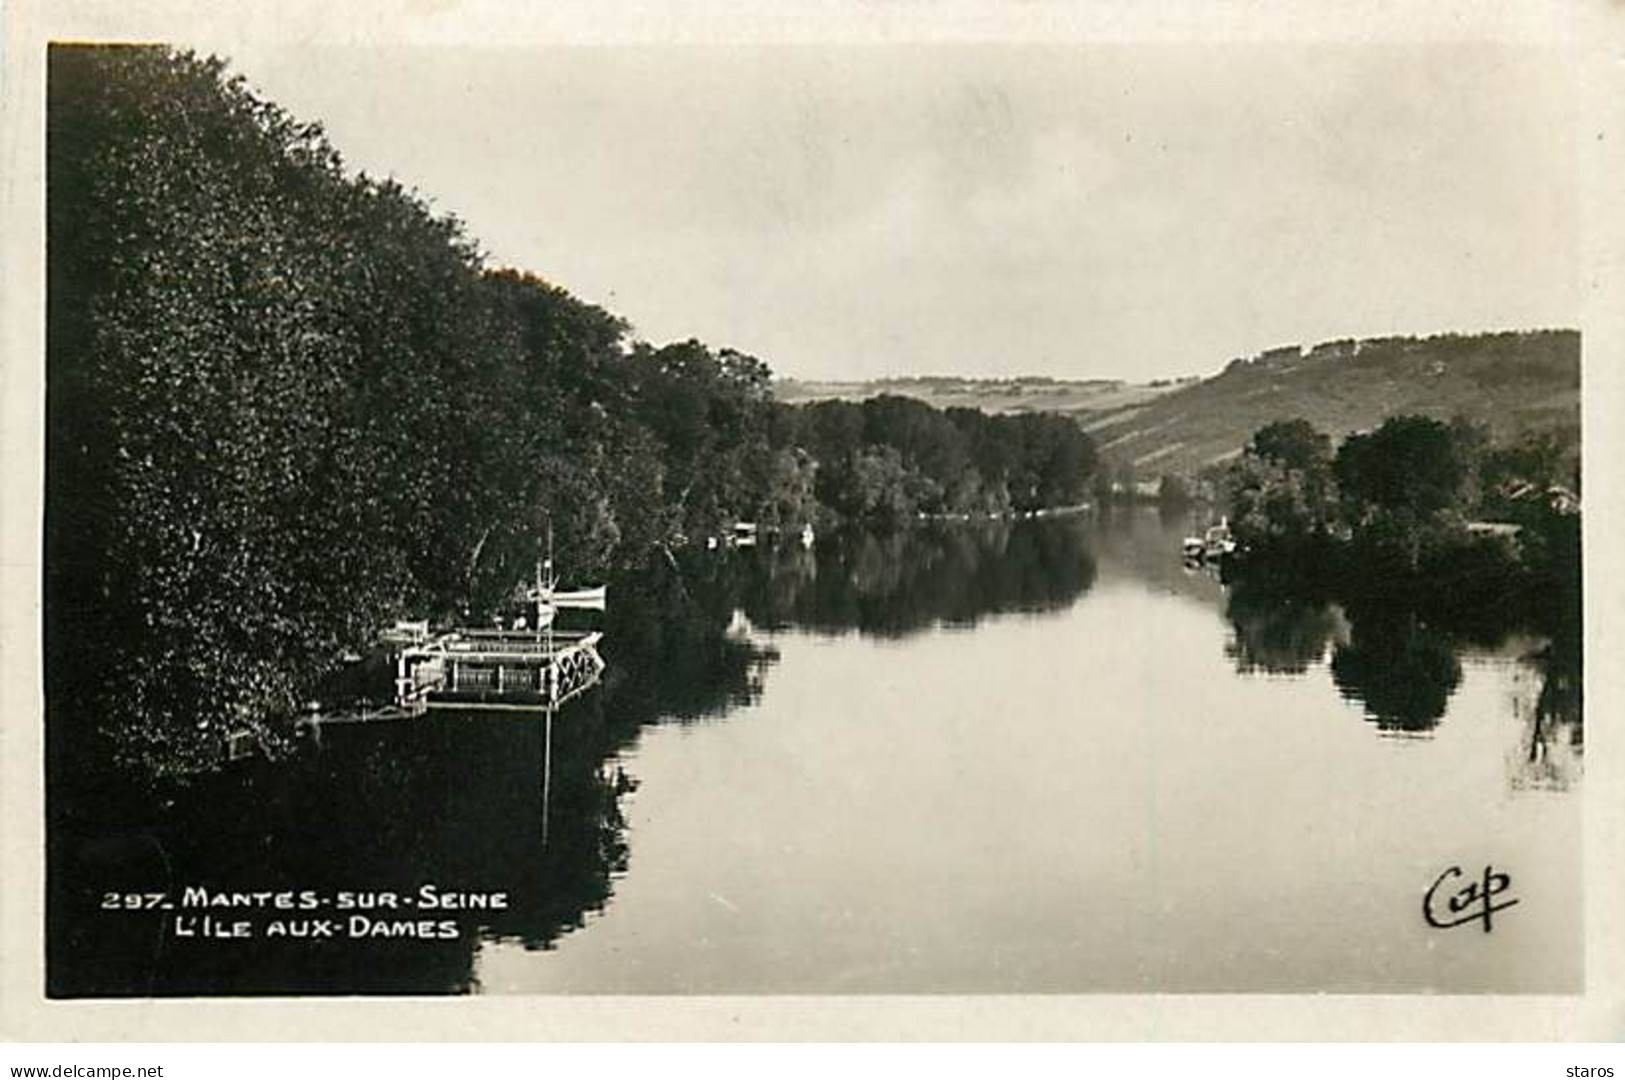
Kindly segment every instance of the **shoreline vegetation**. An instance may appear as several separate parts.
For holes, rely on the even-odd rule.
[[[1249,581],[1368,602],[1397,603],[1465,617],[1492,610],[1498,618],[1549,620],[1578,610],[1580,578],[1580,480],[1578,448],[1551,434],[1533,434],[1511,444],[1494,444],[1485,428],[1460,417],[1448,422],[1425,416],[1393,416],[1371,432],[1351,434],[1338,444],[1303,419],[1276,421],[1259,430],[1237,460],[1219,478],[1228,522],[1239,549],[1229,572]]]
[[[1338,685],[1370,682],[1370,670],[1381,671],[1380,710],[1422,729],[1438,718],[1460,674],[1451,657],[1451,641],[1493,645],[1520,631],[1544,641],[1529,658],[1544,678],[1533,718],[1538,732],[1558,724],[1583,725],[1582,553],[1578,446],[1554,433],[1531,434],[1511,443],[1495,444],[1483,425],[1408,415],[1391,418],[1370,432],[1351,434],[1338,445],[1303,419],[1275,422],[1261,429],[1220,479],[1229,526],[1239,548],[1223,567],[1231,611],[1257,624],[1304,625],[1340,606],[1352,628],[1352,638],[1331,664]]]
[[[772,399],[770,368],[756,357],[692,340],[659,346],[635,339],[627,322],[526,271],[492,267],[461,225],[394,181],[352,174],[316,124],[301,123],[251,93],[221,60],[150,46],[55,46],[49,51],[46,614],[47,691],[54,737],[100,741],[124,766],[169,777],[215,767],[231,731],[266,738],[339,663],[397,617],[476,618],[500,606],[536,563],[544,530],[551,528],[560,564],[576,579],[616,579],[747,519],[765,529],[898,524],[922,514],[1023,513],[1082,501],[1096,461],[1092,439],[1064,416],[995,416],[896,397],[790,406]]]
[[[321,131],[253,95],[223,61],[155,46],[53,46],[49,53],[45,665],[52,775],[71,757],[75,771],[175,780],[218,767],[232,731],[277,746],[279,727],[341,663],[397,618],[476,619],[500,607],[535,566],[546,529],[569,576],[630,585],[655,577],[669,606],[710,538],[748,520],[767,533],[1061,514],[1121,498],[1225,505],[1244,554],[1228,572],[1272,593],[1538,626],[1578,668],[1579,546],[1577,436],[1505,436],[1471,424],[1403,415],[1337,446],[1305,421],[1264,427],[1240,458],[1197,474],[1168,474],[1148,490],[1101,458],[1109,439],[1063,413],[933,405],[899,394],[782,402],[763,359],[694,340],[658,345],[636,339],[628,322],[527,271],[493,266],[460,224],[399,183],[352,172]],[[1156,408],[1207,385],[1186,379],[1159,389]]]

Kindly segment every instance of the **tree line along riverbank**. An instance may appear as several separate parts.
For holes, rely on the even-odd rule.
[[[623,580],[744,519],[771,528],[893,525],[918,518],[1025,514],[1115,492],[1092,437],[1068,416],[936,407],[901,395],[788,404],[774,400],[770,365],[744,352],[691,340],[660,345],[639,340],[625,320],[528,271],[493,266],[461,224],[398,183],[354,172],[321,132],[255,95],[221,60],[150,46],[53,46],[49,53],[45,630],[48,737],[79,761],[115,761],[144,776],[181,776],[217,765],[229,731],[265,732],[396,617],[476,617],[501,605],[531,572],[550,530],[561,569],[576,579]],[[1276,423],[1258,432],[1243,457],[1193,485],[1227,502],[1251,581],[1461,611],[1512,610],[1550,626],[1577,625],[1579,564],[1578,485],[1572,442],[1538,436],[1496,443],[1478,426],[1401,417],[1337,446],[1307,424]]]
[[[1082,501],[1095,465],[1094,443],[1074,423],[1054,415],[995,416],[897,398],[791,406],[773,401],[769,365],[747,353],[690,340],[660,346],[636,339],[626,321],[527,271],[492,266],[461,224],[398,183],[353,172],[321,131],[257,96],[219,60],[152,46],[52,46],[48,70],[48,254],[45,593],[46,692],[53,746],[71,742],[80,758],[107,756],[148,775],[183,775],[220,762],[228,730],[261,731],[394,617],[478,613],[500,603],[534,566],[543,529],[551,529],[560,565],[575,577],[613,578],[742,519],[783,526],[897,522],[927,513],[1021,512]]]
[[[1351,434],[1338,443],[1303,419],[1277,421],[1260,429],[1220,480],[1231,528],[1240,549],[1237,572],[1256,580],[1270,580],[1382,602],[1408,601],[1436,612],[1493,609],[1499,619],[1577,617],[1580,585],[1580,480],[1578,448],[1554,433],[1531,432],[1514,441],[1494,443],[1485,427],[1460,418],[1447,422],[1423,415],[1394,416],[1371,431]]]
[[[1534,722],[1580,724],[1583,713],[1582,537],[1578,446],[1558,432],[1534,432],[1497,444],[1482,425],[1405,414],[1334,443],[1306,420],[1279,421],[1261,428],[1221,479],[1238,553],[1224,571],[1233,586],[1231,602],[1257,614],[1311,609],[1329,602],[1341,604],[1356,624],[1356,639],[1333,669],[1339,678],[1359,680],[1356,659],[1382,670],[1386,696],[1414,707],[1429,685],[1453,686],[1452,668],[1440,646],[1422,647],[1429,635],[1492,644],[1521,631],[1542,640],[1531,658],[1544,674]],[[1443,707],[1428,704],[1419,714],[1429,718]]]

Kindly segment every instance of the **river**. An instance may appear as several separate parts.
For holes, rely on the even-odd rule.
[[[711,553],[609,601],[605,684],[556,718],[543,842],[544,726],[533,716],[440,713],[394,724],[331,730],[288,762],[256,762],[174,798],[137,827],[81,806],[60,816],[52,853],[51,982],[56,995],[333,992],[625,993],[1374,992],[1561,992],[1581,989],[1581,729],[1577,708],[1559,708],[1535,638],[1510,632],[1462,640],[1418,619],[1251,598],[1177,557],[1185,519],[1133,510],[1014,524],[926,526],[891,536],[821,537],[816,548]],[[212,888],[346,890],[438,888],[507,893],[503,910],[471,913],[454,941],[177,941],[157,914],[95,911],[107,889],[176,891],[199,880]],[[1500,889],[1492,925],[1430,926],[1423,898],[1445,874],[1430,911],[1450,922],[1447,896],[1489,872]]]

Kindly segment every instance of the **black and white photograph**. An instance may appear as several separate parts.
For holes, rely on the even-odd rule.
[[[1585,995],[1598,906],[1588,905],[1587,570],[1609,551],[1581,541],[1594,490],[1589,352],[1584,100],[1563,44],[1502,34],[1181,35],[1145,18],[1146,33],[494,36],[221,34],[52,35],[36,56],[43,112],[37,717],[43,781],[39,992],[48,1000],[845,995],[1379,995],[1411,998]]]

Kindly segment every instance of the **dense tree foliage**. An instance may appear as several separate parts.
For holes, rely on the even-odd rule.
[[[1284,468],[1304,470],[1313,469],[1331,460],[1331,442],[1328,436],[1319,432],[1306,420],[1294,419],[1271,423],[1255,433],[1247,448],[1250,453]]]
[[[185,773],[218,761],[227,731],[268,732],[336,663],[394,617],[476,615],[499,604],[530,574],[550,532],[562,566],[593,577],[626,571],[743,519],[783,528],[843,521],[898,522],[923,514],[1031,509],[1081,500],[1094,464],[1094,447],[1076,425],[1058,416],[991,417],[895,397],[793,408],[771,400],[769,367],[756,357],[691,341],[658,346],[631,340],[626,322],[529,273],[491,269],[462,227],[395,183],[351,174],[318,125],[300,123],[254,95],[218,61],[156,47],[53,47],[49,65],[48,170],[47,686],[54,740],[108,733],[123,759],[160,773]]]
[[[1251,550],[1269,549],[1278,557],[1288,553],[1295,558],[1307,558],[1325,538],[1333,523],[1336,493],[1330,440],[1301,419],[1273,423],[1258,431],[1239,460],[1230,468],[1226,481],[1232,526],[1238,541]]]
[[[1511,444],[1495,445],[1482,428],[1467,422],[1398,415],[1369,432],[1351,434],[1337,447],[1303,420],[1273,423],[1260,430],[1225,476],[1229,510],[1241,551],[1226,571],[1232,585],[1228,613],[1237,631],[1232,653],[1239,669],[1298,673],[1332,647],[1331,674],[1343,695],[1362,702],[1368,716],[1382,729],[1417,733],[1436,725],[1461,677],[1455,641],[1499,642],[1512,629],[1542,634],[1548,642],[1534,658],[1545,675],[1535,717],[1535,740],[1547,739],[1557,726],[1579,724],[1582,659],[1580,522],[1576,441],[1563,432],[1526,434]]]
[[[1424,598],[1436,609],[1539,612],[1543,622],[1578,617],[1580,566],[1578,496],[1565,485],[1578,470],[1566,440],[1536,434],[1510,445],[1494,446],[1481,428],[1460,420],[1448,423],[1422,416],[1398,416],[1369,432],[1351,434],[1332,453],[1330,440],[1302,421],[1277,422],[1261,429],[1225,478],[1228,506],[1246,574],[1292,577],[1349,595]]]
[[[1425,416],[1404,416],[1391,419],[1371,433],[1350,435],[1339,448],[1333,470],[1354,516],[1363,520],[1386,512],[1421,519],[1466,503],[1464,487],[1470,475],[1470,445],[1452,426]]]

